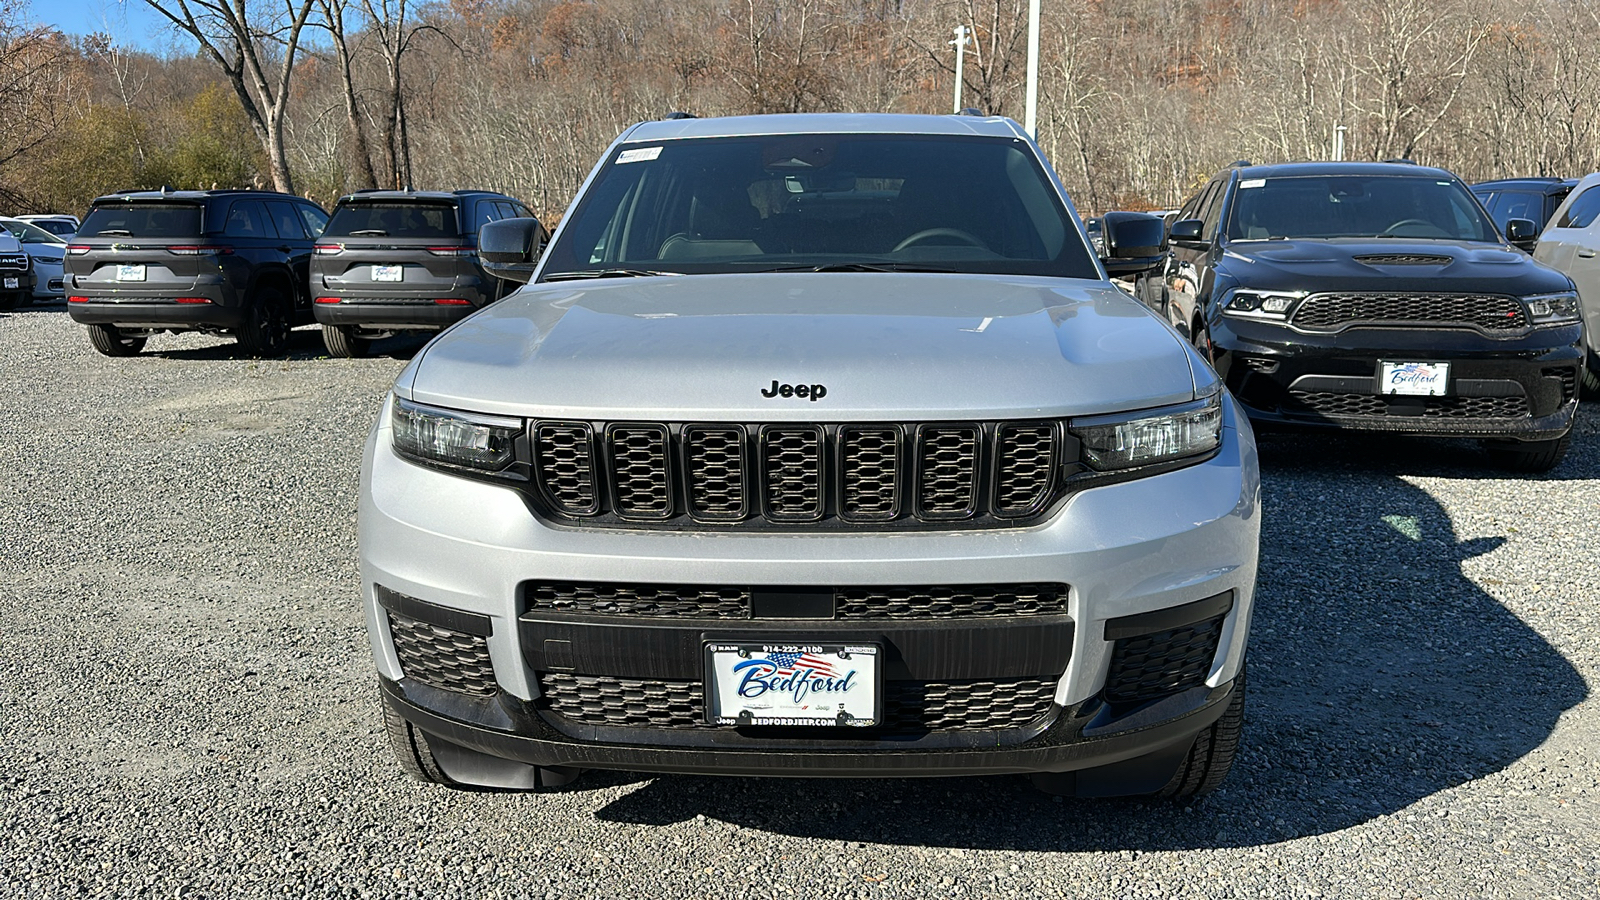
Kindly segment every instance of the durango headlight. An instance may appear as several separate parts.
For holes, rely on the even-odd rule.
[[[394,448],[402,455],[425,461],[486,472],[498,472],[511,463],[515,456],[515,443],[524,426],[521,419],[474,414],[422,405],[394,397],[393,402],[392,427]]]
[[[1222,309],[1225,314],[1242,317],[1268,319],[1277,321],[1286,320],[1298,302],[1306,296],[1306,292],[1266,291],[1241,288],[1233,291],[1228,301]]]
[[[1531,322],[1537,326],[1572,324],[1577,323],[1581,316],[1581,307],[1578,295],[1574,292],[1559,293],[1529,296],[1522,298],[1528,309]]]
[[[1069,424],[1069,431],[1080,439],[1084,461],[1097,470],[1104,471],[1129,468],[1167,462],[1207,453],[1219,447],[1222,421],[1221,391],[1202,399],[1177,406],[1128,414],[1074,419]]]

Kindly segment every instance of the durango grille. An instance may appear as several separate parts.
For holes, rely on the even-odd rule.
[[[1068,587],[1057,583],[846,587],[834,588],[834,618],[848,620],[888,619],[893,620],[951,619],[1061,615],[1067,612]],[[753,589],[745,587],[622,583],[537,581],[524,583],[523,590],[530,611],[638,618],[717,619],[751,619]]]
[[[1328,294],[1309,295],[1297,307],[1290,322],[1293,326],[1310,331],[1336,331],[1349,326],[1380,325],[1470,327],[1491,333],[1505,333],[1527,329],[1529,323],[1524,307],[1516,298],[1506,296],[1414,293],[1400,294]]]
[[[1058,422],[820,425],[769,425],[552,422],[533,422],[529,435],[538,502],[551,515],[595,525],[665,524],[740,525],[964,523],[1001,526],[1039,515],[1062,491],[1064,462],[1077,460],[1076,446]]]
[[[884,681],[884,721],[879,728],[890,733],[992,731],[1024,727],[1051,712],[1056,683],[1045,679],[942,682]],[[590,725],[679,729],[715,727],[705,721],[702,683],[695,681],[646,680],[561,673],[540,673],[540,689],[550,711],[566,720]]]

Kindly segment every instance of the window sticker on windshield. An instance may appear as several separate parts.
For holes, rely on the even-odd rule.
[[[663,148],[657,145],[656,147],[630,149],[622,152],[617,159],[617,164],[621,164],[653,160],[658,158]]]
[[[1241,181],[1239,185],[1240,189],[1257,188],[1264,186],[1265,182],[1264,178],[1246,179]]]

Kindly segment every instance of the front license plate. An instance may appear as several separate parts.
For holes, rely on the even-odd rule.
[[[1388,395],[1444,396],[1448,385],[1449,363],[1401,362],[1381,362],[1379,377],[1379,392]]]
[[[372,281],[377,282],[399,282],[403,281],[404,266],[399,265],[372,265]]]
[[[15,277],[8,277],[4,279],[4,287],[8,289],[14,289],[19,287],[19,279]]]
[[[707,721],[716,725],[869,727],[878,724],[881,718],[880,693],[880,648],[873,644],[724,642],[709,641],[705,644]]]
[[[146,266],[142,264],[123,264],[117,266],[116,281],[142,282],[146,280]]]

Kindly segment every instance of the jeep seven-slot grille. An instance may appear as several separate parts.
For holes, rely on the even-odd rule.
[[[1490,333],[1518,331],[1527,328],[1529,323],[1522,302],[1510,296],[1416,293],[1394,294],[1342,294],[1327,293],[1311,295],[1299,303],[1290,323],[1304,330],[1334,330],[1358,325],[1474,327]]]
[[[890,733],[992,731],[1019,728],[1039,720],[1051,710],[1056,682],[1040,679],[940,682],[884,681],[884,719],[879,727]],[[550,711],[567,720],[590,725],[679,729],[713,727],[705,719],[702,683],[697,681],[651,680],[541,672],[538,677],[542,695]]]
[[[538,422],[530,430],[538,502],[552,515],[598,525],[666,524],[738,525],[974,523],[988,527],[1039,515],[1061,491],[1063,463],[1077,459],[1057,422],[807,425],[778,425]]]
[[[960,619],[997,617],[1063,615],[1067,612],[1068,586],[1058,583],[834,587],[834,619],[861,620],[884,619],[899,620]],[[701,619],[751,619],[753,588],[736,586],[546,581],[524,582],[524,594],[529,610],[614,617]]]

